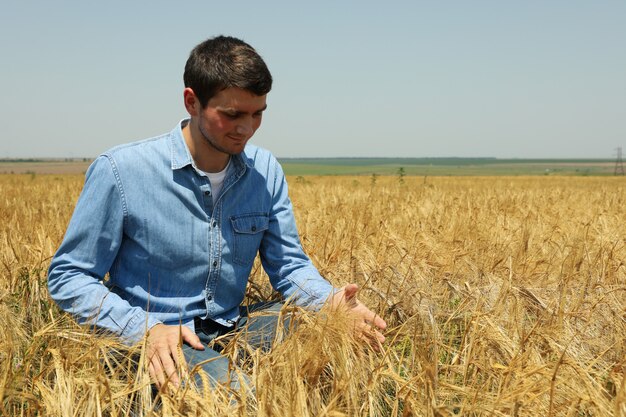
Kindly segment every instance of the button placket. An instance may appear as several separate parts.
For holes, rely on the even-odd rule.
[[[213,209],[213,205],[212,192],[209,180],[204,174],[199,174],[201,183],[200,185],[201,199],[204,206],[205,211],[209,216]]]
[[[219,260],[221,253],[221,238],[219,224],[217,220],[220,215],[220,209],[221,205],[219,203],[215,205],[212,215],[208,218],[209,226],[210,245],[209,258],[209,273],[206,288],[206,301],[209,303],[214,301],[214,293],[216,284],[219,278],[220,271],[219,270]]]

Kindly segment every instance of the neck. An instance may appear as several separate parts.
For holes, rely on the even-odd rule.
[[[205,139],[196,124],[192,118],[182,130],[183,136],[187,145],[191,155],[197,168],[205,172],[216,173],[222,171],[228,163],[231,156],[216,149]]]

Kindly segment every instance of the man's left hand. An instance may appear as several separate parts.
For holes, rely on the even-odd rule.
[[[357,336],[366,341],[376,350],[380,350],[380,345],[385,341],[385,337],[381,332],[385,330],[387,326],[385,321],[379,316],[374,313],[362,303],[356,297],[359,288],[357,284],[352,283],[343,287],[331,297],[331,305],[332,309],[345,308],[354,321],[354,329]]]

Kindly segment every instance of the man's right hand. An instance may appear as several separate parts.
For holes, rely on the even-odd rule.
[[[182,352],[182,344],[187,342],[193,349],[204,350],[205,348],[198,337],[192,330],[185,326],[178,325],[174,326],[166,325],[161,323],[154,326],[149,330],[147,338],[147,356],[149,360],[149,372],[151,377],[160,389],[168,381],[178,387],[180,382],[177,370],[187,365]]]

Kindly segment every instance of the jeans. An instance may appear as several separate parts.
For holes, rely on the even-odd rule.
[[[267,351],[271,348],[279,325],[279,312],[283,306],[283,302],[263,302],[241,307],[241,316],[234,327],[227,327],[211,320],[201,320],[197,318],[194,323],[197,336],[205,346],[205,350],[196,350],[187,344],[183,345],[183,352],[190,372],[198,365],[208,375],[211,384],[228,384],[233,389],[239,389],[239,381],[233,367],[228,358],[220,353],[222,348],[217,345],[210,346],[214,339],[232,332],[240,334],[246,332],[242,336],[251,348]],[[193,374],[197,387],[203,386],[198,370]],[[289,328],[290,321],[287,317],[282,323],[286,332]]]

